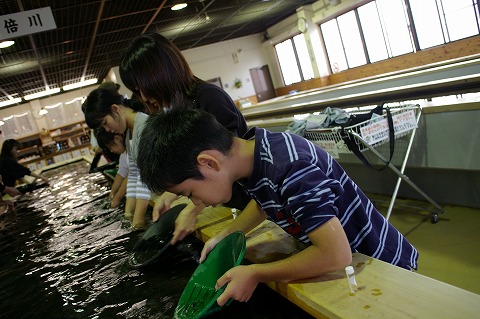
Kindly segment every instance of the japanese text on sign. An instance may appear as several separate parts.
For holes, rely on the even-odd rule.
[[[317,140],[313,142],[318,145],[324,150],[329,153],[332,157],[337,159],[339,158],[339,154],[336,143],[334,140]]]
[[[0,40],[10,39],[47,30],[55,29],[56,25],[50,7],[43,8],[31,10],[0,16],[0,20],[2,25],[0,29]]]
[[[375,144],[388,139],[389,135],[389,129],[387,120],[384,115],[380,120],[376,119],[370,123],[360,128],[361,134],[364,140],[370,144]],[[407,132],[417,127],[417,124],[414,111],[413,110],[409,110],[405,112],[399,112],[392,114],[392,117],[395,135],[398,135],[402,133]]]

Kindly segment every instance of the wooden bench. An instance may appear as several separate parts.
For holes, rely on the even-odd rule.
[[[392,265],[359,253],[354,253],[352,265],[355,270],[358,291],[351,295],[345,271],[338,271],[298,282],[267,282],[268,286],[304,310],[317,318],[420,318],[424,319],[453,318],[480,318],[480,296],[462,289]],[[266,221],[247,234],[247,250],[244,258],[251,263],[263,263],[284,258],[301,250],[303,246],[272,222]],[[207,208],[198,216],[196,237],[205,242],[233,220],[231,210],[224,207]]]

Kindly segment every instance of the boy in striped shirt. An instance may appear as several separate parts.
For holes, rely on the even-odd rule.
[[[246,233],[268,218],[299,240],[310,245],[300,252],[285,259],[265,264],[241,265],[231,269],[217,281],[217,288],[228,284],[224,292],[216,301],[221,306],[231,298],[240,301],[248,301],[259,282],[298,280],[317,276],[323,273],[342,269],[351,263],[353,252],[359,252],[409,270],[417,268],[418,252],[377,210],[372,203],[331,156],[318,146],[299,136],[286,133],[273,133],[261,128],[252,128],[241,138],[235,137],[219,124],[212,115],[200,110],[180,109],[163,114],[152,115],[147,122],[140,139],[138,162],[142,181],[154,192],[167,191],[188,197],[197,205],[202,204],[206,206],[222,204],[230,199],[232,184],[237,180],[253,198],[241,214],[216,236],[207,241],[203,249],[200,260],[204,260],[217,243],[231,233],[239,230]]]

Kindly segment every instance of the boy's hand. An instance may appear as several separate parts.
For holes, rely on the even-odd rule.
[[[251,297],[258,283],[255,279],[255,274],[253,270],[253,267],[249,266],[240,265],[233,268],[226,272],[223,276],[218,279],[215,287],[217,290],[224,285],[228,285],[225,290],[217,299],[218,306],[223,306],[230,298],[242,302],[247,302]]]
[[[152,220],[153,222],[157,221],[160,216],[167,211],[171,207],[171,203],[179,197],[178,195],[172,193],[166,192],[165,192],[156,199],[155,200],[155,204],[152,213]]]
[[[209,252],[211,252],[216,245],[225,237],[220,234],[218,235],[213,237],[208,240],[205,244],[202,250],[199,261],[201,263],[205,260]]]
[[[183,240],[186,236],[195,231],[195,228],[198,214],[206,207],[204,205],[196,206],[192,203],[190,203],[183,209],[177,217],[175,224],[175,228],[171,242],[172,245],[178,241]]]
[[[110,207],[112,208],[116,208],[120,206],[121,200],[114,198],[112,199],[111,200]]]

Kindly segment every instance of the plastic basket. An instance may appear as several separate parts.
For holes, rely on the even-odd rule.
[[[389,129],[385,110],[382,115],[375,115],[373,118],[354,125],[343,128],[345,132],[353,132],[361,136],[371,147],[376,147],[389,141]],[[305,138],[314,142],[330,153],[337,154],[348,154],[352,153],[342,139],[342,129],[339,125],[335,127],[310,130],[305,131]],[[395,138],[399,138],[406,135],[413,130],[417,128],[417,114],[421,110],[419,105],[410,105],[406,106],[390,108],[394,127]],[[361,152],[368,150],[367,146],[353,134],[355,142]],[[368,111],[362,110],[351,112],[351,114],[357,114],[368,113]]]

